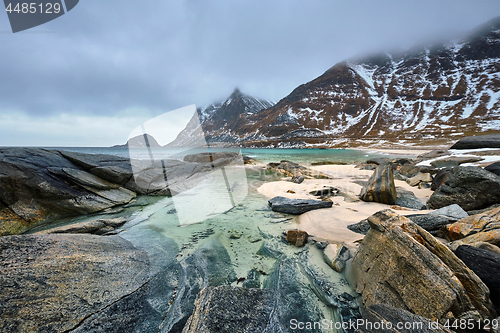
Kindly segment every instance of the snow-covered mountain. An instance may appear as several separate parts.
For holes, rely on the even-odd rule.
[[[205,143],[199,140],[204,137],[208,143],[235,143],[244,140],[251,141],[255,139],[255,135],[246,135],[246,127],[253,122],[249,118],[268,108],[272,107],[276,103],[266,100],[260,100],[251,96],[243,94],[237,87],[226,101],[219,103],[214,103],[205,108],[198,108],[197,113],[192,118],[183,131],[179,133],[176,139],[167,146],[199,146]]]
[[[271,107],[269,103],[245,97],[237,90],[223,105],[213,105],[201,111],[200,116],[206,134],[211,141],[234,141],[246,146],[295,146],[325,142],[341,138],[380,138],[392,140],[455,138],[480,133],[484,134],[500,131],[500,17],[477,29],[464,40],[432,45],[402,54],[382,54],[359,60],[352,60],[338,63],[317,78],[296,88],[292,93]],[[255,108],[247,107],[247,102]]]

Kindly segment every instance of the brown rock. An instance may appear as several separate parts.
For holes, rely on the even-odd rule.
[[[300,176],[305,176],[320,179],[328,179],[332,178],[316,170],[312,170],[304,166],[290,161],[283,160],[279,163],[268,163],[267,169],[280,173],[288,177],[292,177],[296,179],[300,179]]]
[[[384,210],[369,217],[370,229],[353,260],[353,274],[356,278],[356,291],[361,294],[365,308],[373,304],[384,303],[433,320],[448,318],[451,312],[453,318],[472,315],[477,319],[492,318],[495,314],[490,301],[488,289],[481,280],[456,257],[451,250],[438,241],[431,235],[408,219],[389,210]]]
[[[298,247],[300,247],[304,246],[307,242],[308,236],[307,232],[298,230],[288,230],[286,239],[288,243],[292,244]]]
[[[467,245],[479,242],[485,242],[498,246],[500,246],[500,229],[490,230],[492,231],[480,232],[455,241],[454,242],[450,244],[455,246],[460,245]]]
[[[500,228],[500,207],[498,207],[485,212],[470,216],[462,219],[450,225],[442,227],[442,231],[446,237],[450,240],[458,240],[474,234],[491,231]]]
[[[390,208],[394,210],[397,210],[410,211],[410,209],[396,205],[391,205]]]
[[[376,170],[362,189],[360,195],[360,199],[367,202],[377,202],[392,205],[394,204],[397,198],[397,194],[396,189],[394,182],[393,168],[391,163],[387,163],[378,166]]]
[[[416,186],[420,184],[422,182],[432,182],[432,178],[430,174],[431,173],[423,173],[419,172],[419,173],[405,181],[411,186]]]

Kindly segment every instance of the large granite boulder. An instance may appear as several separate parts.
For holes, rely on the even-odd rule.
[[[214,163],[188,163],[176,160],[131,160],[116,156],[96,154],[97,155],[33,148],[2,148],[0,152],[0,229],[0,235],[20,234],[38,226],[42,226],[57,219],[79,215],[99,212],[112,207],[128,203],[138,194],[169,196],[181,193],[191,189],[205,181],[213,181]],[[227,161],[222,158],[216,161]]]
[[[216,161],[218,163],[189,163],[177,160],[166,159],[168,160],[133,160],[131,161],[134,172],[134,177],[124,185],[137,193],[151,195],[174,195],[188,190],[198,185],[210,177],[214,169],[228,164],[227,159],[220,159]]]
[[[500,311],[500,255],[478,248],[466,245],[461,245],[455,250],[455,254],[486,284],[490,291],[490,298],[494,305],[497,312]]]
[[[443,215],[425,214],[413,214],[411,215],[406,215],[406,217],[419,226],[425,230],[430,232],[439,231],[442,226],[447,225],[455,221],[449,217]]]
[[[131,243],[117,236],[104,237],[100,236],[59,234],[60,235],[24,235],[0,237],[0,302],[1,306],[0,332],[68,332],[80,326],[85,319],[103,310],[127,296],[136,292],[148,281],[149,265],[147,253],[134,247]]]
[[[273,198],[268,201],[270,206],[273,211],[292,214],[298,215],[306,212],[312,210],[324,208],[329,208],[333,206],[333,201],[324,201],[304,199],[291,199],[279,196]]]
[[[461,219],[466,218],[469,216],[467,212],[463,210],[460,206],[456,204],[451,204],[453,205],[446,206],[429,213],[429,214],[433,215],[437,215],[449,217],[452,220],[457,221]]]
[[[490,172],[478,167],[468,166],[470,167],[457,167],[453,168],[447,173],[444,181],[440,187],[434,192],[427,202],[427,206],[433,209],[439,208],[453,204],[457,204],[467,211],[471,210],[484,208],[496,203],[500,203],[500,177]]]
[[[369,217],[370,228],[352,262],[352,273],[356,280],[356,291],[361,294],[365,307],[380,303],[387,304],[433,320],[473,317],[478,320],[482,319],[493,318],[496,314],[489,299],[489,290],[474,273],[445,246],[423,229],[404,217],[396,214],[390,210],[384,210]]]
[[[461,139],[449,149],[468,149],[491,148],[500,148],[500,134],[489,134],[491,135],[471,136],[465,137]]]
[[[362,189],[360,193],[360,199],[367,202],[376,202],[388,204],[393,205],[397,199],[397,195],[396,188],[394,184],[393,166],[390,162],[385,164],[379,165],[373,174],[370,178],[367,183]]]
[[[135,197],[135,193],[120,186],[100,178],[85,170],[66,157],[60,152],[51,150],[32,148],[5,148],[0,150],[0,203],[0,235],[19,234],[39,225],[61,217],[98,212],[111,207],[127,203]],[[92,155],[88,155],[91,160]]]
[[[461,219],[469,216],[459,205],[453,204],[454,205],[447,206],[434,211],[427,214],[418,214],[406,215],[410,220],[424,229],[431,232],[440,230],[444,226],[448,225]]]

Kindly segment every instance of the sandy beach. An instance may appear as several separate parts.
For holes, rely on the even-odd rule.
[[[299,229],[305,231],[317,240],[338,243],[352,243],[363,238],[363,235],[351,231],[346,227],[351,224],[356,223],[381,210],[391,208],[385,204],[356,200],[362,186],[354,182],[367,180],[374,171],[357,169],[354,165],[326,165],[312,167],[310,168],[328,175],[333,179],[307,179],[301,184],[296,184],[285,180],[265,183],[257,189],[260,193],[270,198],[277,196],[281,196],[294,199],[319,199],[308,192],[330,186],[337,188],[348,195],[353,199],[337,196],[331,198],[334,204],[331,208],[314,210],[300,215],[297,219]],[[415,196],[425,202],[433,192],[429,189],[420,189],[410,186],[404,181],[395,180],[395,185],[413,192]],[[430,212],[425,210],[397,210],[397,214],[404,215]]]

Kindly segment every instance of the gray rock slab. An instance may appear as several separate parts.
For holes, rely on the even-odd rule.
[[[314,209],[329,208],[333,206],[333,202],[329,201],[324,201],[301,199],[291,199],[279,196],[273,198],[268,201],[270,206],[273,211],[292,214],[298,215]]]

